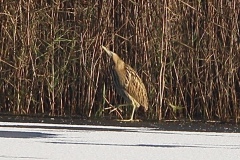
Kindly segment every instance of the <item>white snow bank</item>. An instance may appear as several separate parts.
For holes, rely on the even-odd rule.
[[[96,159],[112,159],[116,160],[135,159],[151,159],[184,160],[190,159],[199,160],[224,160],[239,159],[240,155],[240,134],[238,133],[189,132],[169,131],[158,131],[153,128],[104,126],[84,125],[70,125],[34,123],[22,123],[0,122],[0,159],[65,159],[69,160],[78,159],[82,160],[87,159],[93,160]]]

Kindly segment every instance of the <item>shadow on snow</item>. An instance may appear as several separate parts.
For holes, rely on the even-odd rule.
[[[145,147],[162,148],[214,148],[212,149],[217,148],[234,149],[240,149],[240,145],[220,145],[196,144],[191,145],[183,144],[122,144],[106,143],[102,143],[84,142],[60,142],[54,141],[56,142],[47,142],[45,143],[62,144],[67,144],[84,145],[88,145],[105,146],[111,146],[128,147]]]
[[[50,138],[55,136],[55,134],[51,134],[39,132],[30,132],[14,131],[0,131],[0,137],[5,138]]]

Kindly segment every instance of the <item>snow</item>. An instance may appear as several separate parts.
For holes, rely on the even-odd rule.
[[[78,159],[85,160],[89,159],[93,160],[98,159],[106,160],[111,159],[117,160],[134,159],[142,160],[151,159],[185,160],[189,159],[198,160],[235,160],[240,158],[240,133],[226,133],[204,132],[191,132],[169,131],[161,131],[154,128],[132,127],[101,126],[87,125],[73,125],[33,123],[0,122],[0,159],[63,159],[71,160]]]

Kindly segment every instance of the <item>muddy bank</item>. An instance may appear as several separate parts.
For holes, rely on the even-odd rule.
[[[183,121],[153,121],[131,122],[125,122],[114,120],[94,119],[90,119],[77,117],[71,118],[73,117],[45,117],[25,116],[0,115],[0,121],[3,122],[13,122],[34,123],[42,123],[61,124],[65,124],[86,125],[96,125],[113,126],[134,127],[144,127],[155,128],[156,130],[169,131],[188,131],[197,132],[195,131],[202,132],[221,132],[236,133],[240,133],[240,129],[238,124],[232,123],[209,122],[193,121],[195,122]]]

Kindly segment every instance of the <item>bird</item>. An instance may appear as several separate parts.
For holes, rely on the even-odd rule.
[[[133,106],[133,108],[130,119],[124,120],[122,121],[136,121],[132,118],[134,117],[135,110],[139,108],[139,107],[143,107],[145,113],[148,109],[148,98],[147,91],[144,84],[142,80],[137,73],[131,66],[127,64],[115,53],[111,51],[104,46],[102,46],[102,49],[106,52],[113,62],[114,65],[113,65],[111,70],[113,82],[116,90],[119,95],[124,98],[124,99],[127,103],[128,104],[123,104],[118,106],[129,106],[129,105]]]

